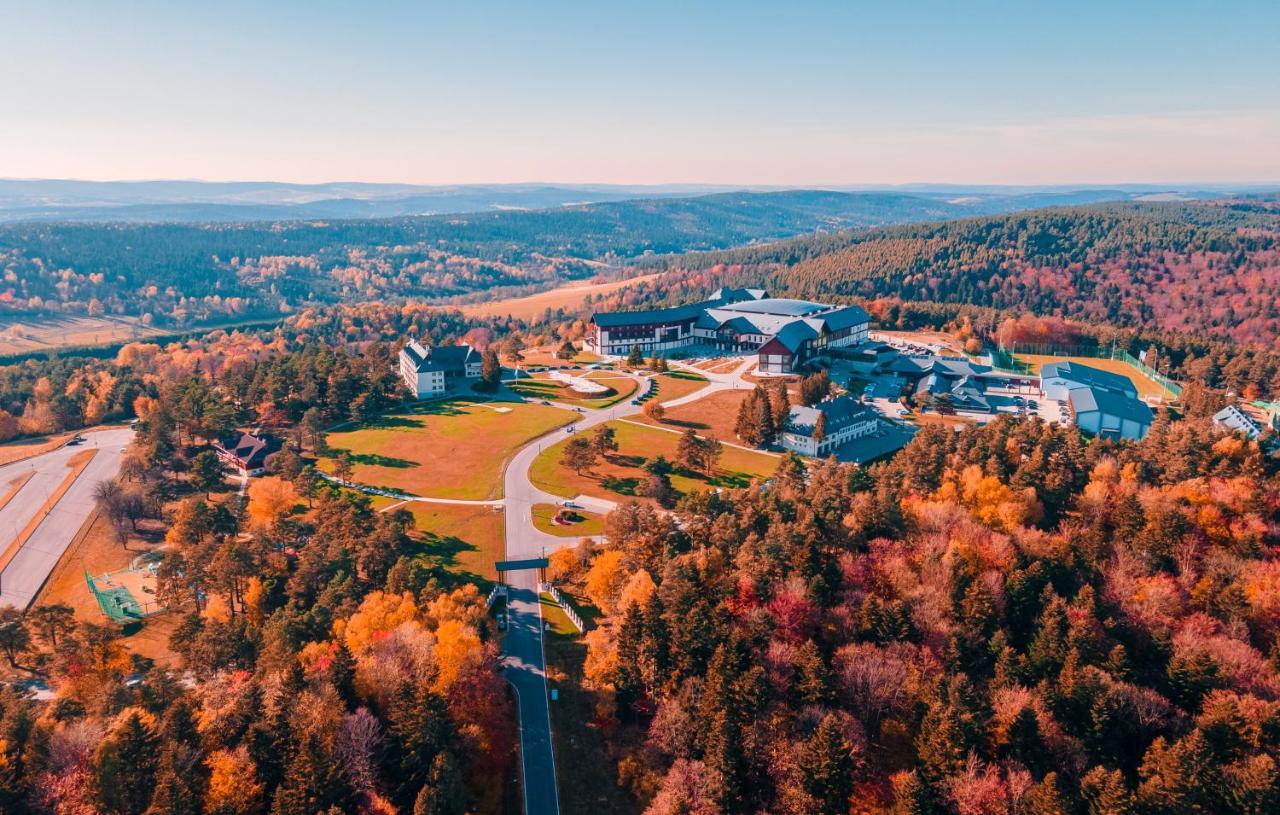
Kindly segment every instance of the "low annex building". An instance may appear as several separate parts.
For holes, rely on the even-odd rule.
[[[663,309],[628,312],[597,312],[593,314],[584,344],[587,349],[603,355],[626,356],[634,347],[646,354],[669,352],[696,345],[705,345],[727,353],[758,352],[761,373],[791,373],[829,349],[856,345],[867,341],[870,318],[859,306],[835,306],[787,298],[772,298],[762,289],[720,289],[704,302]]]
[[[824,400],[812,406],[795,405],[790,408],[787,421],[778,438],[779,444],[786,449],[808,456],[826,456],[839,447],[854,439],[872,434],[879,428],[878,414],[874,410],[851,395],[846,394]]]
[[[1136,387],[1130,379],[1121,375],[1069,361],[1045,364],[1041,370],[1041,390],[1045,397],[1065,402],[1069,404],[1076,423],[1081,429],[1103,437],[1139,440],[1145,437],[1155,419],[1150,407],[1139,399]]]
[[[418,398],[442,395],[448,388],[450,380],[478,379],[481,372],[481,354],[469,345],[443,346],[435,347],[425,346],[413,337],[399,353],[399,373],[409,390]]]
[[[266,459],[269,454],[279,449],[279,444],[267,436],[248,432],[244,432],[214,443],[213,447],[220,460],[227,466],[233,469],[241,476],[255,476],[264,474],[266,470]]]

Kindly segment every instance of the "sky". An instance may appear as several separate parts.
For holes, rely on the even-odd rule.
[[[395,182],[433,184],[546,181],[570,183],[684,183],[807,186],[908,184],[1280,183],[1280,2],[1089,0],[830,2],[613,2],[609,0],[346,2],[275,0],[252,2],[0,1],[0,177]]]

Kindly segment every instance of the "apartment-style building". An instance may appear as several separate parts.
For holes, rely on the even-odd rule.
[[[399,373],[409,391],[417,398],[425,398],[442,395],[448,390],[452,382],[479,379],[481,372],[481,354],[469,345],[443,346],[433,347],[424,345],[412,337],[399,353]]]

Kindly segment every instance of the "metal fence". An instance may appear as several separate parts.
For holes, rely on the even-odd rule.
[[[1183,387],[1172,379],[1147,365],[1124,349],[1117,346],[1106,348],[1095,346],[1060,346],[1051,344],[1015,343],[1010,348],[1000,344],[991,352],[993,366],[999,369],[1017,373],[1030,373],[1030,365],[1017,361],[1016,354],[1061,357],[1079,357],[1116,360],[1124,362],[1146,377],[1166,390],[1175,399],[1182,397]]]
[[[562,609],[570,621],[580,633],[585,632],[585,625],[579,614],[570,606],[558,589],[557,589],[549,583],[542,583],[539,587],[540,591],[550,596]]]

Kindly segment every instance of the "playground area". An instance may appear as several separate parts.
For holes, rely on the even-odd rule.
[[[164,609],[156,600],[156,562],[144,556],[137,559],[126,569],[94,576],[86,568],[85,577],[87,586],[96,599],[103,614],[114,623],[126,623],[140,620]]]

